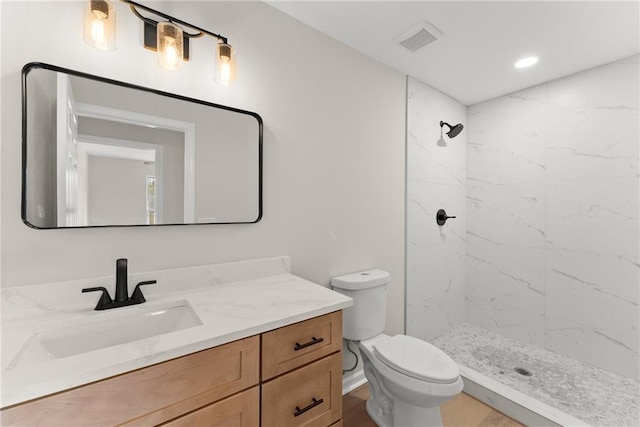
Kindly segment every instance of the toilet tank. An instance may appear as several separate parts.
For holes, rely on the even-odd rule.
[[[373,337],[382,333],[385,326],[386,302],[387,287],[389,283],[390,276],[388,272],[381,270],[370,270],[331,278],[331,286],[335,291],[353,298],[355,304],[343,311],[343,335],[345,339],[360,341]]]

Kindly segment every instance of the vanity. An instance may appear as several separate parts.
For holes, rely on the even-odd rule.
[[[157,280],[157,286],[145,289],[146,303],[100,313],[93,310],[97,296],[79,293],[82,286],[105,285],[112,288],[113,277],[82,281],[2,289],[3,341],[2,422],[3,426],[34,425],[128,425],[205,426],[342,426],[342,309],[352,305],[351,299],[291,274],[289,257],[265,259],[130,275],[132,280]],[[86,344],[88,336],[104,334],[106,340],[112,339],[106,324],[133,331],[115,335],[120,342],[105,344]],[[142,322],[146,321],[147,336],[140,338],[132,325]],[[45,286],[56,291],[56,296],[44,296]],[[172,326],[158,327],[155,318]]]

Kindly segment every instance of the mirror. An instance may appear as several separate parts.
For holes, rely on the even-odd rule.
[[[262,218],[262,120],[258,114],[86,74],[42,63],[28,63],[23,69],[23,152],[22,219],[30,227],[41,228],[198,224],[203,223],[256,223]]]

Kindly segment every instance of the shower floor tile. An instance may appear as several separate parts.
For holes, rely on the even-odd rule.
[[[538,347],[520,342],[468,324],[465,324],[433,340],[432,343],[447,353],[457,362],[546,404],[595,426],[604,427],[640,426],[640,382],[593,367]],[[531,373],[531,377],[516,372],[515,368],[523,368]]]

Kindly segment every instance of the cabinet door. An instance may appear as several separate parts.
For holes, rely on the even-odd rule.
[[[329,426],[342,418],[342,353],[339,352],[267,382],[262,385],[262,427],[325,427]]]
[[[157,425],[258,384],[259,356],[259,336],[254,336],[137,370],[104,380],[5,409],[1,413],[3,426],[71,426]]]
[[[165,427],[258,427],[260,418],[259,413],[260,402],[259,387],[255,387],[195,411],[191,413],[162,425]]]
[[[342,349],[342,311],[338,311],[314,318],[262,334],[262,380],[264,381],[323,357]]]

